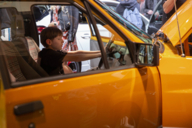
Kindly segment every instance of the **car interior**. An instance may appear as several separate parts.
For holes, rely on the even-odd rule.
[[[15,8],[8,8],[4,9],[0,9],[1,13],[6,11],[8,15],[10,20],[11,36],[11,41],[2,41],[1,46],[6,64],[8,67],[10,74],[12,82],[17,81],[21,81],[31,79],[39,78],[44,77],[49,75],[36,63],[38,55],[39,50],[35,41],[30,37],[24,38],[29,35],[25,35],[24,23],[23,18],[18,12]],[[1,26],[2,29],[5,26]],[[33,20],[31,19],[26,19],[29,20]]]
[[[0,12],[1,16],[0,17],[1,37],[0,50],[1,48],[3,58],[7,67],[11,82],[16,82],[29,80],[41,78],[49,76],[37,62],[38,59],[39,45],[40,44],[38,34],[37,27],[35,23],[37,19],[36,19],[32,12],[20,12],[14,7],[8,7],[6,8],[0,8]],[[105,46],[108,42],[107,48],[108,54],[108,62],[111,67],[116,67],[126,65],[131,65],[132,61],[130,57],[128,49],[126,48],[126,44],[122,44],[118,45],[118,40],[117,43],[112,35],[110,38],[103,37],[108,40],[103,42]],[[97,67],[92,68],[87,71],[92,71],[100,69],[105,69],[101,58],[96,62]],[[10,36],[8,39],[4,39],[3,35]],[[83,22],[86,18],[80,15]],[[90,42],[98,41],[90,39]],[[99,46],[98,48],[90,50],[99,50]],[[46,13],[45,17],[47,15],[47,11]],[[114,36],[117,38],[117,35]]]

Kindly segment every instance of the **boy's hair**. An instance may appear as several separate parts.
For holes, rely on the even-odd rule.
[[[47,39],[53,40],[54,38],[58,36],[62,36],[63,35],[61,30],[56,27],[48,27],[44,29],[43,29],[40,35],[41,38],[41,42],[44,47],[48,47],[47,43],[46,42]]]

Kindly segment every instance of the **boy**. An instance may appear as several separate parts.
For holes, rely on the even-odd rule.
[[[63,35],[61,30],[56,27],[47,27],[49,28],[45,28],[41,33],[41,42],[42,44],[45,48],[41,51],[39,53],[39,59],[38,59],[41,67],[50,75],[66,74],[66,72],[63,72],[62,62],[73,61],[77,61],[77,62],[95,58],[100,57],[101,57],[101,55],[100,51],[63,51],[62,48],[63,42],[62,35]]]

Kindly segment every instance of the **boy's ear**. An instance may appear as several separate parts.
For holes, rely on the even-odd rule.
[[[50,39],[46,39],[46,43],[49,47],[52,43]]]

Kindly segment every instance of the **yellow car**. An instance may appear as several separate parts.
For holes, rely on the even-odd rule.
[[[192,89],[190,81],[192,74],[192,57],[190,57],[190,42],[188,42],[188,38],[192,32],[192,16],[190,16],[192,1],[188,0],[182,5],[178,11],[178,17],[181,41],[184,45],[184,50],[181,49],[179,33],[175,14],[163,25],[159,32],[167,36],[169,40],[165,42],[164,38],[157,37],[153,38],[123,18],[103,3],[97,0],[62,0],[58,1],[44,0],[25,0],[21,1],[0,1],[0,24],[1,28],[0,55],[0,71],[1,75],[0,96],[0,127],[5,128],[19,128],[23,127],[36,128],[58,128],[62,127],[71,128],[119,128],[123,127],[138,128],[177,127],[192,127],[191,117],[192,119],[192,104],[191,99],[192,93]],[[73,6],[79,10],[79,18],[71,16],[74,21],[78,21],[80,25],[89,24],[90,38],[86,38],[81,42],[91,48],[85,50],[100,50],[103,57],[83,62],[90,66],[86,70],[79,73],[63,74],[53,76],[49,76],[37,62],[40,43],[35,19],[35,15],[39,13],[43,15],[46,11],[44,7],[49,8],[49,15],[51,15],[52,6],[58,7],[56,11],[60,10],[64,14],[69,15],[67,8]],[[76,33],[76,36],[81,36],[81,33]],[[105,32],[102,31],[105,27]],[[86,29],[82,27],[80,29]]]

